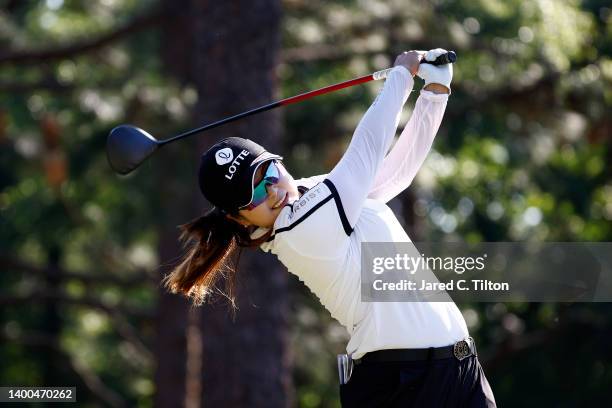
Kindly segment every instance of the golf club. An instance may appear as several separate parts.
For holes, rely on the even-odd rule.
[[[131,125],[120,125],[111,130],[107,140],[107,158],[112,169],[119,174],[126,175],[135,169],[157,150],[164,145],[197,133],[205,131],[242,118],[262,112],[308,99],[320,95],[375,80],[384,79],[393,68],[389,68],[364,76],[284,99],[228,117],[164,140],[158,140],[144,130]],[[423,59],[420,63],[426,63],[434,65],[441,65],[455,62],[457,58],[455,52],[450,51],[441,55],[435,61],[427,61]]]

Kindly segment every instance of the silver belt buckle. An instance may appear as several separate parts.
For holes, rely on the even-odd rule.
[[[352,374],[353,367],[354,363],[351,354],[338,354],[337,357],[339,380],[341,385],[348,383]]]
[[[470,346],[466,340],[460,340],[454,344],[453,351],[454,356],[460,361],[473,354],[471,350],[470,351]],[[470,337],[468,339],[473,345],[473,339]]]

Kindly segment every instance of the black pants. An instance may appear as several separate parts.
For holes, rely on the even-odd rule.
[[[354,366],[351,378],[347,384],[339,386],[342,408],[363,407],[467,407],[472,408],[481,407],[485,408],[496,407],[494,396],[477,357],[471,356],[460,361],[454,358],[426,361],[362,363]]]

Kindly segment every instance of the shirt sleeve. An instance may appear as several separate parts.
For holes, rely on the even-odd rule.
[[[422,165],[431,148],[434,139],[443,118],[449,95],[445,94],[437,94],[425,90],[421,90],[420,96],[417,100],[413,113],[395,145],[385,159],[377,175],[374,183],[367,198],[377,199],[386,203],[396,196],[410,185],[416,174]]]
[[[343,223],[348,223],[351,229],[355,224],[361,211],[362,206],[372,187],[379,168],[393,140],[399,121],[401,110],[413,87],[414,81],[408,70],[402,66],[397,66],[389,74],[381,91],[361,120],[356,129],[346,152],[324,181],[335,195]]]

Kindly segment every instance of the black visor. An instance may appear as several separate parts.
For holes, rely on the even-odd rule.
[[[212,147],[202,155],[199,170],[199,186],[206,199],[214,205],[227,212],[233,213],[250,202],[253,192],[253,180],[254,174],[261,163],[273,159],[282,160],[282,157],[268,152],[260,145],[250,140],[236,137],[232,137],[223,140]]]

